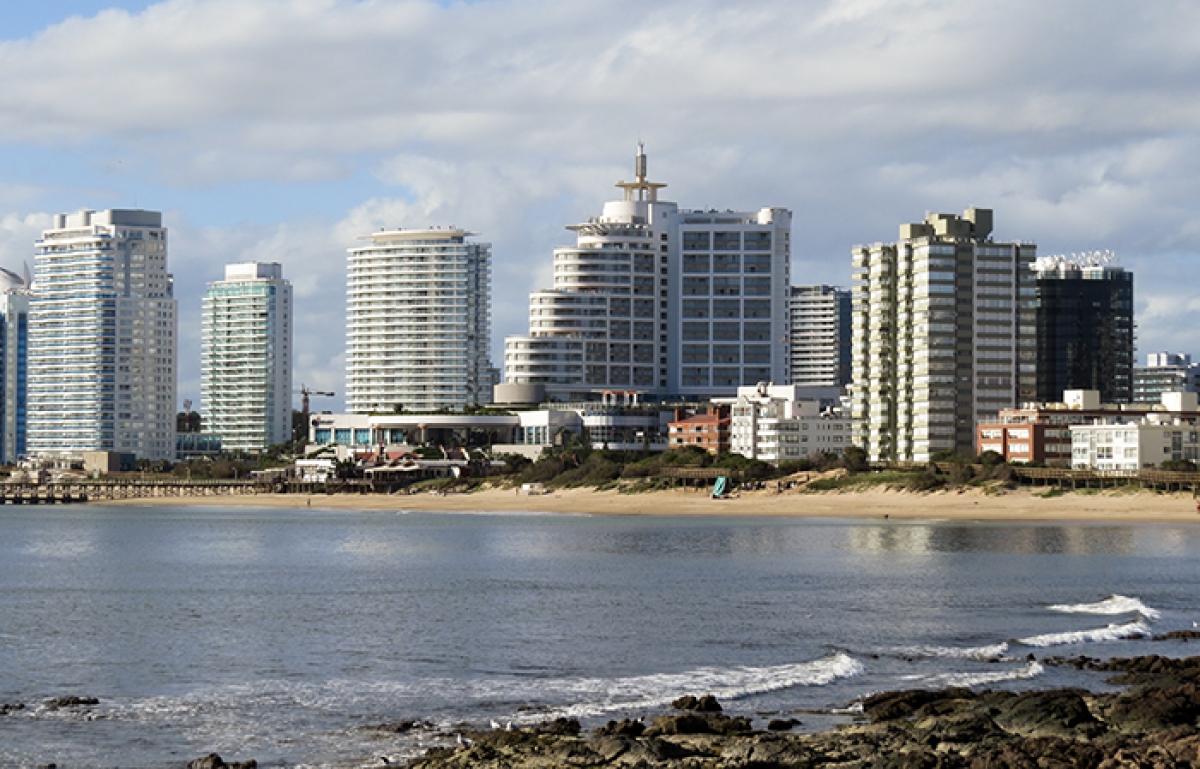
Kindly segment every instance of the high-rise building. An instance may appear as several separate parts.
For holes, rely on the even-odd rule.
[[[842,387],[850,382],[851,356],[851,291],[827,285],[795,286],[791,290],[790,319],[791,383],[802,387]]]
[[[291,434],[294,313],[291,284],[283,278],[281,265],[277,263],[243,263],[226,265],[224,280],[209,283],[203,300],[201,394],[206,420],[206,432],[220,436],[224,450],[253,451],[290,440]]]
[[[601,215],[567,228],[576,233],[577,245],[554,250],[554,287],[530,295],[530,334],[506,338],[505,377],[509,384],[541,385],[552,400],[586,400],[598,392],[618,390],[663,395],[732,395],[739,385],[786,380],[791,213],[779,207],[752,212],[682,210],[674,203],[658,199],[664,184],[648,181],[646,155],[639,144],[634,182],[618,182],[624,199],[605,203]]]
[[[1176,392],[1200,392],[1200,364],[1193,363],[1190,354],[1160,352],[1147,355],[1147,365],[1143,367],[1135,367],[1133,371],[1133,391],[1132,402],[1137,403],[1160,403],[1163,393]]]
[[[3,387],[3,398],[0,402],[0,463],[13,464],[26,450],[26,424],[27,402],[29,279],[0,268],[0,383]]]
[[[962,217],[933,213],[922,223],[901,225],[898,243],[854,247],[852,414],[856,444],[865,449],[872,461],[924,461],[943,451],[973,454],[975,424],[1034,397],[1036,383],[1035,288],[1032,264],[1037,252],[1034,244],[992,241],[992,210],[971,208]]]
[[[173,278],[167,271],[167,234],[158,212],[139,210],[83,211],[59,216],[37,243],[33,293],[30,303],[28,429],[28,452],[33,455],[78,457],[83,451],[114,451],[151,459],[174,458],[176,411],[177,303],[173,296]]]
[[[1037,292],[1037,401],[1056,402],[1065,390],[1098,390],[1104,403],[1127,403],[1131,401],[1134,356],[1133,275],[1121,268],[1107,263],[1112,256],[1097,254],[1087,254],[1073,259],[1055,256],[1039,258],[1035,265]]]
[[[467,241],[474,234],[454,227],[447,229],[389,230],[359,237],[369,243],[349,250],[348,285],[347,410],[356,415],[376,412],[454,410],[491,401],[490,344],[490,244]]]

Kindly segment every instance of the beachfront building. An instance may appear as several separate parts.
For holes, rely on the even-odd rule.
[[[731,417],[729,451],[773,464],[802,458],[811,454],[826,453],[842,454],[852,443],[851,423],[840,408],[822,408],[820,400],[804,397],[804,388],[793,385],[776,385],[761,383],[754,386],[740,387],[736,398],[719,401],[729,405]]]
[[[850,382],[851,360],[851,293],[847,290],[830,285],[792,286],[790,304],[790,384],[808,387],[843,387]]]
[[[457,410],[491,401],[490,326],[490,245],[467,240],[475,234],[454,227],[446,228],[382,230],[359,238],[367,243],[349,250],[348,279],[347,408],[351,413],[368,414],[375,412]]]
[[[292,285],[282,277],[281,264],[252,262],[226,265],[223,280],[209,283],[202,304],[201,395],[206,419],[206,432],[218,435],[223,450],[254,451],[291,440],[293,310]]]
[[[697,447],[715,456],[730,451],[730,440],[731,420],[727,406],[718,406],[710,410],[687,417],[677,419],[669,424],[669,446],[673,449]]]
[[[1200,364],[1191,362],[1191,354],[1160,352],[1147,355],[1147,365],[1143,367],[1135,367],[1133,371],[1133,391],[1132,402],[1137,403],[1158,403],[1163,392],[1200,392]]]
[[[927,462],[938,452],[972,453],[975,443],[975,426],[1034,396],[1036,383],[1035,288],[1032,266],[1037,246],[1019,242],[995,242],[992,237],[992,210],[971,208],[962,215],[932,214],[923,222],[901,225],[898,242],[854,247],[852,406],[855,444],[865,449],[871,461]]]
[[[42,458],[78,460],[85,451],[113,451],[150,459],[173,459],[175,453],[177,325],[177,302],[173,296],[173,278],[167,271],[167,232],[159,212],[140,210],[83,211],[58,216],[36,245],[34,288],[30,303],[28,381],[27,452]]]
[[[1072,447],[1072,468],[1106,471],[1131,472],[1157,467],[1166,462],[1185,460],[1193,462],[1200,461],[1200,416],[1197,412],[1197,393],[1170,393],[1163,397],[1164,410],[1150,413],[1140,418],[1115,416],[1070,427]]]
[[[0,268],[0,381],[3,387],[3,395],[0,401],[0,463],[14,464],[26,452],[26,431],[28,348],[29,279]]]
[[[1104,251],[1070,256],[1040,257],[1035,264],[1037,296],[1036,314],[1037,332],[1037,400],[1052,401],[1066,390],[1079,389],[1098,390],[1104,403],[1126,403],[1132,400],[1134,351],[1133,274],[1111,263],[1112,255]]]
[[[665,184],[648,181],[646,154],[639,143],[633,182],[618,182],[624,199],[604,203],[601,215],[567,228],[576,234],[576,245],[554,249],[554,286],[530,295],[530,327],[528,335],[507,337],[505,349],[505,381],[509,384],[542,386],[548,398],[563,401],[589,400],[602,391],[687,396],[731,395],[739,385],[761,381],[786,381],[791,215],[785,208],[765,208],[751,212],[683,210],[658,196]]]
[[[1177,395],[1162,394],[1158,403],[1104,403],[1099,390],[1070,390],[1064,392],[1060,402],[1027,402],[1016,408],[1001,410],[996,420],[980,423],[977,427],[977,453],[992,451],[1002,455],[1007,462],[1040,463],[1050,466],[1069,467],[1072,463],[1073,452],[1070,429],[1074,425],[1117,420],[1134,421],[1154,415],[1170,414],[1187,419],[1196,419],[1200,414],[1179,410]]]

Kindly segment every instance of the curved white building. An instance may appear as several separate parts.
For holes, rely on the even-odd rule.
[[[348,279],[347,411],[354,414],[391,413],[399,407],[406,411],[432,411],[444,408],[455,409],[491,401],[490,362],[488,352],[490,333],[490,244],[466,241],[473,233],[453,228],[382,231],[359,237],[369,243],[349,250]]]
[[[531,293],[529,335],[506,338],[505,382],[545,386],[548,396],[557,400],[590,400],[596,392],[619,390],[678,395],[732,395],[738,386],[763,381],[786,381],[791,213],[781,208],[765,208],[757,212],[681,211],[675,203],[659,200],[659,191],[667,185],[646,180],[647,157],[639,143],[634,182],[618,182],[625,199],[605,203],[600,216],[567,228],[576,233],[576,246],[554,249],[554,289]]]
[[[226,265],[224,280],[208,284],[202,307],[202,349],[201,394],[205,415],[205,431],[220,436],[223,450],[254,451],[291,440],[293,305],[291,284],[282,277],[282,267],[277,263],[245,263]]]

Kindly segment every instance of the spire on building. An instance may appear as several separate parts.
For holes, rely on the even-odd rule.
[[[635,157],[635,182],[618,182],[615,186],[625,190],[625,201],[648,201],[653,202],[658,200],[658,190],[667,186],[665,183],[655,183],[647,181],[647,157],[644,151],[644,142],[639,140],[637,153]]]

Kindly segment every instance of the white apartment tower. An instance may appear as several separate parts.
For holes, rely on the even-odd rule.
[[[158,212],[139,210],[83,211],[59,216],[37,243],[33,293],[30,305],[28,400],[28,453],[44,457],[78,457],[83,451],[114,451],[151,459],[173,459],[175,452],[177,325],[177,302],[173,297],[173,278],[167,271],[167,233]]]
[[[751,212],[680,210],[675,203],[658,199],[665,184],[647,181],[647,158],[640,143],[635,160],[635,182],[618,182],[624,199],[604,203],[601,215],[567,228],[576,233],[576,246],[554,249],[554,288],[531,293],[529,335],[506,338],[505,373],[507,383],[542,385],[552,400],[586,400],[606,391],[708,396],[733,394],[739,385],[786,379],[791,212],[777,207]]]
[[[223,450],[253,451],[290,440],[291,434],[294,315],[291,284],[283,278],[280,263],[251,263],[226,265],[224,280],[209,283],[203,300],[201,394],[206,420],[206,432],[220,436]]]
[[[866,450],[871,460],[925,462],[941,450],[973,454],[975,423],[997,418],[999,410],[1033,399],[1036,387],[1035,244],[992,241],[992,210],[971,208],[962,217],[933,213],[922,223],[901,225],[899,242],[853,248],[853,286],[852,415],[856,444]]]
[[[802,387],[843,387],[850,382],[851,314],[851,298],[848,290],[827,285],[795,286],[791,291],[790,317],[791,383]]]
[[[354,414],[391,413],[398,408],[411,412],[462,408],[491,401],[490,326],[490,244],[466,241],[473,233],[451,227],[447,229],[386,230],[359,237],[368,243],[349,250],[348,281],[347,411]]]

